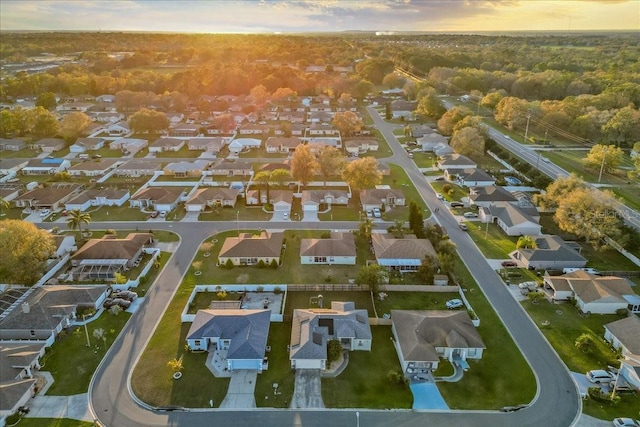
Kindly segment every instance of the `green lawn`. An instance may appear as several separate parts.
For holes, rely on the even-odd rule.
[[[358,221],[360,214],[361,210],[361,206],[355,203],[353,198],[347,206],[332,206],[330,211],[326,213],[319,213],[318,218],[322,221]]]
[[[399,166],[394,164],[390,164],[390,176],[383,176],[382,184],[391,185],[391,188],[403,190],[405,196],[407,207],[412,200],[426,213],[423,214],[426,219],[430,214],[424,201],[412,183],[404,170]],[[396,219],[392,210],[388,215],[387,219],[392,221]],[[407,214],[401,219],[408,220],[408,207],[407,210]],[[394,211],[402,211],[402,209],[394,209]]]
[[[99,318],[87,324],[87,328],[91,347],[87,347],[87,342],[84,327],[77,327],[72,332],[57,340],[45,356],[42,370],[51,372],[55,381],[47,391],[47,395],[60,395],[64,396],[78,394],[87,392],[90,380],[96,369],[106,352],[105,343],[94,338],[93,334],[95,329],[102,328],[105,332],[107,349],[109,348],[131,315],[125,312],[114,315],[109,312],[103,312]]]
[[[566,170],[574,173],[579,177],[586,181],[594,183],[598,181],[599,173],[599,169],[591,169],[584,167],[581,161],[587,156],[588,150],[581,151],[571,150],[555,150],[553,151],[546,151],[542,153],[545,157],[549,158],[552,162]],[[603,173],[601,182],[607,184],[626,185],[627,181],[626,172],[617,170],[612,173]]]
[[[414,163],[420,168],[428,168],[436,166],[436,157],[433,153],[415,152],[413,158]]]
[[[115,206],[104,206],[88,212],[91,216],[91,220],[96,222],[107,221],[145,221],[150,215],[138,209],[129,207],[128,202],[119,207]]]
[[[345,370],[336,378],[322,378],[322,395],[325,405],[330,408],[370,408],[381,409],[402,408],[406,409],[411,408],[413,399],[412,394],[408,386],[403,384],[392,383],[387,377],[389,371],[400,371],[401,369],[395,349],[390,339],[392,335],[390,326],[372,326],[372,351],[353,351],[349,353],[349,363]]]
[[[482,323],[478,329],[487,348],[480,361],[469,361],[470,369],[464,373],[463,379],[457,383],[438,383],[438,387],[449,407],[453,409],[496,409],[504,406],[530,402],[534,397],[536,390],[535,378],[524,358],[509,335],[501,321],[480,290],[471,275],[458,258],[455,270],[455,275],[467,291],[466,296]]]
[[[332,291],[328,292],[324,291],[320,292],[304,291],[288,291],[285,311],[285,315],[292,315],[294,308],[318,308],[318,304],[311,300],[312,297],[316,297],[321,293],[323,297],[323,308],[331,308],[331,301],[353,301],[357,309],[365,309],[369,312],[369,317],[374,317],[373,305],[370,292],[360,291]]]
[[[190,177],[180,177],[178,178],[172,175],[161,175],[155,179],[155,182],[175,182],[196,183],[200,181],[201,177],[192,176]]]
[[[234,221],[239,218],[240,222],[240,226],[242,227],[242,221],[259,221],[261,220],[268,221],[272,218],[272,213],[264,212],[261,207],[246,207],[242,201],[237,203],[235,208],[229,207],[214,208],[210,211],[200,213],[199,218],[200,221]]]
[[[450,201],[459,201],[463,198],[469,195],[468,191],[457,185],[453,183],[449,182],[444,182],[440,181],[436,182],[435,181],[430,183],[435,191],[442,194],[445,200]],[[444,191],[443,188],[446,185],[451,189],[447,192]]]
[[[480,168],[488,171],[493,170],[499,170],[503,168],[501,164],[493,158],[485,153],[481,156],[475,155],[469,156],[473,161],[477,163],[479,169]]]
[[[5,159],[16,158],[21,158],[28,159],[35,158],[38,154],[36,151],[31,149],[25,148],[25,149],[18,151],[2,151],[2,155],[1,157]]]
[[[468,233],[485,257],[492,259],[504,259],[509,257],[508,254],[516,249],[517,238],[513,237],[507,236],[502,229],[495,224],[490,223],[470,222],[465,222],[468,226]]]
[[[113,150],[109,148],[108,144],[102,148],[98,150],[92,151],[86,154],[95,155],[99,155],[105,158],[121,158],[123,154],[121,150]]]
[[[544,301],[536,305],[528,301],[524,301],[523,306],[570,370],[574,372],[583,373],[593,369],[607,369],[608,365],[619,366],[616,354],[602,338],[604,333],[604,325],[621,318],[616,315],[592,315],[584,317],[579,315],[577,309],[569,304],[554,304]],[[614,407],[588,399],[584,401],[583,412],[589,415],[609,421],[615,417],[637,417],[640,411],[640,395],[621,394],[622,399],[620,403]],[[574,344],[577,337],[584,333],[591,335],[595,344],[593,353],[586,354],[576,349]],[[543,326],[542,322],[549,322],[548,326]]]
[[[291,327],[291,323],[270,323],[269,334],[267,345],[271,347],[271,351],[265,355],[268,357],[269,366],[268,370],[262,372],[258,377],[256,382],[255,395],[256,403],[258,407],[265,407],[288,408],[294,389],[295,377],[294,373],[291,369],[291,365],[287,348],[290,342]],[[278,383],[278,395],[274,395],[273,383]]]
[[[155,153],[156,158],[198,158],[202,152],[194,150],[189,150],[188,146],[186,143],[180,150],[176,151],[166,151]]]
[[[375,303],[376,308],[379,318],[386,314],[390,314],[392,310],[396,310],[400,309],[407,310],[428,310],[445,309],[445,301],[455,298],[459,298],[458,292],[447,293],[425,292],[387,292],[387,297],[382,301],[376,298]]]

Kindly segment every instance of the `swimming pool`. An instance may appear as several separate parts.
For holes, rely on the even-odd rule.
[[[518,178],[510,176],[505,176],[504,179],[508,185],[520,185],[521,183],[521,182]]]

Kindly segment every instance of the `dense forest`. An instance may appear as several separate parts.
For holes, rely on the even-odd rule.
[[[247,95],[258,86],[263,86],[270,95],[285,87],[301,96],[326,94],[336,100],[345,93],[359,99],[381,87],[403,87],[409,99],[421,101],[422,111],[438,119],[445,112],[423,99],[437,94],[468,95],[472,101],[492,111],[496,120],[510,127],[521,127],[528,117],[534,126],[583,143],[608,142],[627,148],[640,140],[640,42],[636,34],[622,33],[503,35],[401,35],[377,36],[365,33],[348,33],[324,35],[240,35],[105,33],[4,33],[0,43],[0,60],[6,70],[9,64],[28,63],[38,56],[64,55],[74,59],[41,73],[3,73],[0,98],[3,102],[47,92],[72,96],[128,93],[133,92],[149,99],[168,93],[182,95],[194,104],[204,95]],[[418,77],[419,81],[400,78],[392,73],[396,67]]]

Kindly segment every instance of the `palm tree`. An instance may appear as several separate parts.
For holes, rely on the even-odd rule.
[[[82,224],[89,224],[91,220],[90,214],[85,213],[78,209],[69,212],[69,216],[67,220],[67,225],[70,229],[79,231],[80,236],[82,236]]]
[[[183,365],[183,355],[181,355],[180,358],[175,358],[169,361],[167,365],[170,368],[175,372],[179,372],[183,370],[184,366]]]
[[[5,209],[9,208],[10,204],[5,198],[1,197],[0,198],[0,212],[1,212]]]
[[[519,250],[520,248],[527,249],[536,249],[537,245],[535,240],[532,236],[526,235],[519,237],[516,246]]]

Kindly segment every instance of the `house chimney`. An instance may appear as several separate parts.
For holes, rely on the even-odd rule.
[[[30,306],[28,302],[24,302],[23,304],[22,302],[22,309],[23,313],[29,313],[30,311]]]

